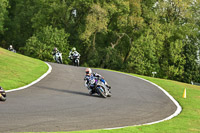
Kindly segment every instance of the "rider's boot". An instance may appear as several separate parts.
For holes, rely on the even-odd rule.
[[[105,80],[105,84],[108,89],[111,89],[111,87]]]
[[[110,90],[111,88],[111,86],[107,85],[106,85]]]
[[[110,90],[111,88],[111,87],[108,83],[107,85],[107,81],[105,84],[107,88],[108,87]]]

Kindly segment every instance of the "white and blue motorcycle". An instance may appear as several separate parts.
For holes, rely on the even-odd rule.
[[[112,97],[110,96],[112,95],[110,90],[105,84],[105,80],[104,79],[100,79],[97,77],[92,77],[90,80],[89,87],[92,88],[93,92],[93,94],[96,93],[100,96],[104,98],[108,97]],[[85,86],[87,86],[87,80],[85,80]]]
[[[62,57],[62,53],[58,52],[53,56],[55,57],[53,57],[56,62],[60,64],[63,64]]]

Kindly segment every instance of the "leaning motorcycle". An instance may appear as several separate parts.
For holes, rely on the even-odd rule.
[[[12,49],[9,51],[16,53],[16,50]]]
[[[58,52],[54,55],[54,59],[57,63],[62,64],[63,64],[62,59],[62,53]]]
[[[112,94],[111,94],[110,90],[105,84],[102,79],[96,78],[95,78],[91,80],[91,85],[94,85],[94,92],[98,94],[100,96],[104,98],[109,97],[111,97]]]
[[[79,58],[80,60],[80,55],[77,53],[76,52],[73,56],[73,65],[75,66],[79,66],[79,61],[80,63]]]
[[[0,101],[6,101],[6,92],[2,89],[0,89]]]

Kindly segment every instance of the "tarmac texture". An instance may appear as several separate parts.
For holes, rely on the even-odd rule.
[[[175,105],[162,91],[155,86],[149,83],[137,78],[114,72],[95,69],[93,71],[101,74],[112,87],[111,91],[112,93],[112,97],[102,98],[97,95],[90,96],[87,89],[84,85],[85,67],[77,67],[61,64],[49,63],[52,67],[52,72],[39,82],[30,87],[23,90],[11,92],[7,93],[7,102],[0,102],[0,132],[40,132],[71,131],[95,129],[99,129],[129,126],[148,123],[163,119],[174,113],[177,109]]]

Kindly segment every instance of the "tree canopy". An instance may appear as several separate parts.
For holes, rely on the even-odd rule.
[[[32,57],[47,61],[53,61],[51,56],[52,48],[57,47],[64,55],[64,63],[69,64],[67,56],[71,48],[75,47],[81,55],[81,66],[99,67],[152,76],[152,72],[157,72],[156,77],[176,80],[184,82],[200,82],[200,64],[198,63],[200,46],[200,0],[75,0],[39,0],[35,1],[29,0],[0,0],[0,46],[6,48],[11,44],[21,53]]]

